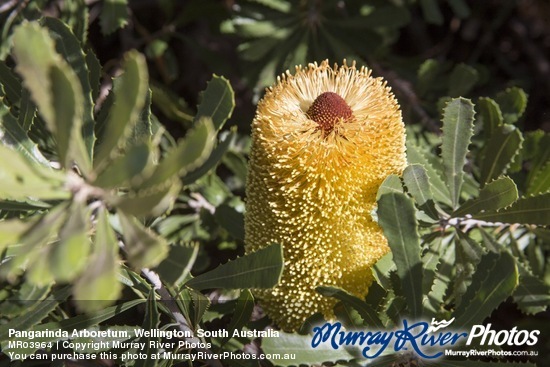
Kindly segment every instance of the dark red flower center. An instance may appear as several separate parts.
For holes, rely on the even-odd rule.
[[[338,120],[343,119],[345,122],[353,117],[352,111],[344,99],[334,92],[324,92],[317,97],[306,113],[310,119],[318,123],[320,127],[326,132],[330,132]]]

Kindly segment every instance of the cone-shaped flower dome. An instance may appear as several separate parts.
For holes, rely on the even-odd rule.
[[[405,131],[399,106],[390,89],[382,79],[370,77],[370,70],[347,65],[330,67],[328,60],[319,64],[310,64],[305,68],[297,67],[294,76],[288,72],[280,78],[259,103],[252,127],[252,141],[247,188],[247,207],[245,219],[246,251],[251,252],[275,242],[284,246],[285,266],[281,282],[276,288],[256,291],[257,296],[269,316],[282,328],[290,331],[295,330],[312,314],[320,312],[330,319],[335,301],[316,293],[315,288],[323,284],[340,287],[360,297],[365,296],[372,281],[371,266],[390,249],[380,227],[372,220],[371,213],[376,204],[376,193],[383,180],[390,174],[400,174],[406,165],[405,146]]]

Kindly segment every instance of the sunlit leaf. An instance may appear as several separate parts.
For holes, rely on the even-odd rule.
[[[76,162],[80,170],[85,176],[89,175],[91,168],[91,161],[81,134],[83,109],[83,94],[79,83],[72,69],[52,65],[50,68],[50,78],[53,107],[53,111],[55,119],[55,134],[57,142],[57,148],[61,162],[66,168],[71,168],[73,161]]]
[[[61,172],[55,171],[45,167],[33,164],[19,154],[15,151],[1,144],[0,149],[0,179],[2,183],[0,186],[0,199],[20,200],[23,201],[27,198],[47,199],[63,199],[69,197],[70,193],[64,186],[64,176]]]
[[[121,289],[121,285],[118,281],[117,276],[119,266],[118,261],[118,242],[115,234],[109,223],[108,216],[108,212],[104,209],[100,209],[98,214],[96,234],[93,243],[93,251],[87,267],[80,277],[75,281],[73,293],[75,298],[74,300],[79,309],[86,312],[98,311],[110,304],[118,298]]]
[[[125,56],[125,61],[123,65],[124,74],[114,80],[112,93],[114,97],[113,105],[110,107],[108,116],[99,137],[99,144],[96,151],[94,166],[98,172],[104,169],[108,160],[116,153],[116,149],[125,146],[127,138],[131,133],[138,120],[140,111],[144,108],[147,95],[147,91],[148,75],[146,62],[144,56],[135,51],[130,51]]]
[[[126,154],[116,157],[98,176],[94,181],[95,185],[106,188],[110,188],[124,186],[138,186],[146,179],[150,177],[154,170],[152,148],[148,142],[141,142],[128,148]]]
[[[212,79],[208,83],[206,90],[202,92],[201,96],[202,100],[198,107],[194,122],[197,123],[204,118],[210,118],[212,122],[214,130],[216,131],[220,130],[225,122],[231,115],[235,104],[233,91],[228,80],[223,77],[214,75]]]
[[[203,164],[189,172],[185,174],[182,178],[182,183],[185,185],[191,184],[214,168],[220,161],[232,142],[234,141],[237,135],[236,129],[232,129],[230,133],[226,134],[221,134],[220,139],[217,146],[213,150],[209,157]]]
[[[450,206],[451,202],[449,190],[445,183],[441,177],[442,172],[441,172],[432,165],[427,155],[428,153],[418,146],[409,141],[407,144],[407,159],[410,164],[418,164],[424,167],[429,178],[430,186],[432,192],[435,200]]]
[[[511,295],[518,283],[518,271],[513,257],[506,252],[499,254],[490,253],[482,257],[480,264],[476,267],[480,270],[475,272],[472,278],[472,282],[468,290],[463,296],[462,301],[455,313],[456,317],[455,323],[464,327],[481,323],[498,305]]]
[[[522,265],[518,264],[520,279],[519,283],[513,295],[514,301],[517,305],[524,313],[533,314],[545,311],[550,304],[550,287],[540,279],[532,274]]]
[[[439,215],[434,204],[433,198],[427,173],[423,166],[415,164],[416,165],[407,166],[403,173],[403,179],[409,193],[415,200],[420,208],[428,214],[433,219],[438,219]]]
[[[445,174],[445,178],[450,194],[453,208],[458,208],[464,173],[463,168],[466,162],[466,156],[471,137],[473,133],[473,120],[474,114],[473,105],[470,100],[462,98],[457,98],[448,103],[444,110],[443,117],[443,133],[441,151]]]
[[[476,105],[476,109],[482,119],[483,123],[483,131],[487,139],[488,139],[497,128],[503,124],[503,120],[502,113],[498,104],[493,100],[489,98],[483,97],[478,100]]]
[[[66,221],[59,231],[59,242],[53,244],[48,255],[48,262],[44,261],[51,269],[53,275],[56,280],[65,281],[71,281],[79,274],[86,264],[90,250],[90,242],[88,238],[89,215],[83,204],[78,202],[74,202],[69,209],[69,214]]]
[[[9,331],[10,329],[19,330],[27,330],[43,320],[57,307],[59,303],[64,301],[70,294],[70,287],[64,287],[51,293],[46,299],[41,302],[34,308],[29,310],[24,314],[11,320],[7,323],[0,326],[0,340],[5,341],[8,339]]]
[[[422,311],[422,264],[420,256],[421,251],[417,226],[415,219],[415,210],[412,201],[405,194],[395,193],[390,193],[382,196],[378,202],[378,215],[379,223],[383,230],[393,254],[393,260],[397,267],[397,273],[402,283],[402,291],[405,296],[411,317],[416,318],[420,316]]]
[[[28,136],[26,132],[15,118],[10,112],[5,105],[0,104],[0,141],[3,145],[11,147],[24,155],[29,160],[39,164],[48,165],[49,163],[40,151],[37,146]]]
[[[228,262],[219,266],[213,270],[202,274],[188,281],[185,285],[199,290],[217,288],[233,289],[252,288],[267,288],[272,287],[277,284],[281,276],[283,267],[282,247],[277,243],[263,249]]]
[[[213,148],[214,140],[214,131],[212,123],[209,118],[202,118],[196,125],[176,147],[169,151],[159,164],[150,178],[143,183],[140,187],[147,188],[165,183],[174,178],[175,175],[183,175],[197,168],[206,161]]]
[[[547,193],[530,197],[519,198],[514,204],[507,208],[497,211],[487,211],[474,215],[474,218],[491,222],[516,223],[542,225],[550,225],[550,193]]]
[[[481,189],[477,198],[470,199],[461,205],[453,214],[453,216],[462,216],[466,214],[476,214],[482,211],[497,210],[510,205],[517,200],[518,196],[517,188],[513,180],[507,177],[501,177],[496,180],[489,183],[483,188]]]
[[[550,161],[548,161],[543,167],[535,172],[532,180],[527,188],[526,195],[534,195],[550,191]]]
[[[75,72],[78,79],[82,93],[82,100],[81,104],[82,114],[82,123],[81,130],[82,138],[84,142],[86,154],[89,159],[92,156],[93,144],[95,140],[94,131],[92,88],[91,86],[94,77],[89,73],[88,66],[93,68],[92,72],[98,72],[99,65],[93,63],[93,60],[87,58],[82,51],[80,40],[75,36],[70,28],[64,23],[58,19],[49,17],[45,17],[41,19],[41,24],[48,28],[53,39],[54,39],[57,52],[62,56]],[[98,78],[93,82],[98,84]]]
[[[236,303],[234,312],[230,322],[226,329],[229,333],[230,336],[223,339],[221,343],[222,345],[226,343],[230,338],[234,330],[241,330],[249,321],[253,311],[254,307],[254,298],[250,290],[246,289],[242,290]]]
[[[106,199],[109,203],[124,211],[125,213],[139,217],[150,215],[148,216],[160,215],[170,208],[180,190],[181,186],[180,181],[176,179],[171,179],[161,184],[151,187],[130,192],[124,196],[113,196]]]
[[[401,181],[401,180],[398,175],[392,174],[386,177],[380,186],[377,193],[377,200],[379,200],[382,195],[387,194],[393,192],[399,193],[403,193],[403,187]]]

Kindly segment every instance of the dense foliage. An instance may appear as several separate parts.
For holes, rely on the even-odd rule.
[[[463,328],[489,321],[504,328],[542,329],[542,335],[550,336],[547,307],[550,302],[550,140],[544,115],[548,108],[549,63],[541,47],[550,40],[550,30],[539,22],[550,10],[544,1],[481,2],[461,0],[362,1],[278,0],[216,1],[36,0],[0,4],[0,284],[0,346],[8,354],[8,330],[78,329],[131,330],[135,328],[263,330],[272,324],[254,299],[251,289],[272,287],[279,281],[284,261],[279,243],[244,255],[244,220],[249,130],[255,103],[277,75],[298,64],[315,61],[353,59],[387,79],[401,103],[407,128],[407,167],[402,176],[389,175],[378,191],[378,209],[372,213],[382,228],[392,251],[373,267],[375,280],[364,300],[335,287],[319,285],[319,294],[339,300],[334,313],[349,328],[393,328],[404,319],[452,319]],[[320,320],[314,314],[299,333],[282,333],[280,338],[208,338],[213,351],[277,353],[292,349],[297,359],[262,361],[262,365],[366,364],[357,350],[311,350],[308,326]],[[544,366],[550,363],[550,340],[540,338],[537,358],[504,360],[446,359],[445,366]],[[372,366],[442,365],[399,352],[378,358]],[[117,365],[172,366],[171,360],[117,361]],[[224,360],[224,364],[255,365],[250,361]],[[15,352],[36,352],[36,347]],[[55,338],[36,339],[55,343]]]

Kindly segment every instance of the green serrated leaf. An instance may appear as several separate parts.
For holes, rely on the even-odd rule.
[[[94,181],[94,185],[105,188],[124,187],[137,187],[146,179],[150,177],[153,172],[155,167],[153,162],[154,158],[152,148],[148,142],[142,142],[128,148],[126,154],[116,157],[98,176]]]
[[[518,197],[518,193],[517,188],[513,180],[508,177],[501,177],[496,180],[489,183],[483,188],[481,189],[477,198],[471,199],[462,204],[452,215],[455,217],[463,216],[467,214],[476,214],[482,211],[498,210],[508,206],[515,202]]]
[[[44,251],[47,255],[48,248],[46,247],[56,234],[66,217],[66,212],[68,205],[65,201],[61,203],[48,212],[38,217],[16,241],[22,245],[13,249],[13,257],[9,263],[12,274],[26,263],[39,263],[36,267],[30,267],[35,276],[29,280],[36,281],[36,285],[42,286],[48,284],[52,278],[51,273],[45,262],[40,256]],[[40,271],[44,273],[44,277],[39,276]]]
[[[209,118],[202,118],[196,125],[176,147],[169,151],[157,167],[151,177],[143,183],[140,187],[147,188],[164,183],[174,178],[175,175],[183,175],[199,167],[205,162],[213,149],[214,139],[214,131],[212,123]]]
[[[521,147],[523,139],[519,130],[509,125],[505,125],[496,128],[486,144],[482,161],[480,166],[480,182],[483,184],[490,182],[504,174],[519,151]]]
[[[152,91],[152,102],[154,106],[161,110],[164,115],[171,120],[185,124],[192,122],[193,120],[192,112],[185,101],[177,96],[177,95],[161,85],[154,84],[152,80],[150,87]]]
[[[224,345],[228,341],[235,330],[242,330],[242,328],[246,326],[252,314],[254,307],[254,298],[250,290],[246,289],[241,292],[236,303],[234,312],[230,322],[226,329],[229,331],[229,336],[225,338],[221,341],[221,345]]]
[[[115,234],[109,223],[108,216],[108,212],[104,209],[100,209],[98,215],[96,233],[94,240],[94,246],[92,255],[88,263],[88,267],[76,281],[73,292],[76,304],[79,309],[85,312],[91,312],[100,310],[117,299],[121,290],[121,285],[117,276],[119,267],[118,260],[118,242]]]
[[[35,143],[31,140],[29,138],[26,132],[15,118],[9,111],[5,105],[0,104],[0,141],[3,145],[11,147],[22,154],[29,160],[42,165],[49,165],[48,161],[42,154]]]
[[[96,171],[100,171],[105,168],[109,159],[116,153],[117,148],[122,148],[127,142],[127,137],[132,131],[139,118],[139,114],[144,107],[147,95],[147,91],[148,75],[146,62],[144,56],[135,51],[130,51],[125,55],[125,59],[123,67],[124,73],[113,81],[113,104],[110,109],[107,119],[100,134],[101,139],[97,148],[94,164]]]
[[[519,198],[514,204],[507,208],[499,211],[488,211],[474,215],[473,218],[491,222],[513,223],[543,225],[550,225],[550,193],[545,193],[545,194],[529,197]]]
[[[92,102],[96,101],[99,96],[100,91],[101,71],[101,65],[99,60],[95,54],[92,49],[88,49],[85,56],[85,59],[88,71],[88,77]]]
[[[161,184],[148,188],[130,192],[125,196],[114,196],[108,198],[108,202],[112,205],[122,210],[126,213],[137,217],[148,216],[158,216],[166,211],[170,208],[181,188],[180,180],[172,179]]]
[[[57,52],[62,56],[74,71],[79,81],[80,87],[82,91],[82,118],[81,133],[85,148],[86,156],[91,160],[95,140],[94,131],[93,107],[94,103],[92,98],[91,75],[88,70],[88,66],[99,67],[86,58],[81,47],[81,41],[77,38],[69,27],[59,19],[49,17],[45,17],[40,20],[42,25],[48,28],[51,36],[55,42]],[[98,79],[94,82],[98,83]],[[81,6],[85,9],[87,7]]]
[[[407,143],[407,159],[410,164],[418,164],[424,167],[429,178],[430,187],[432,191],[435,200],[446,205],[451,206],[451,202],[449,190],[440,175],[440,171],[432,165],[427,155],[431,153],[423,151],[420,147],[409,141]]]
[[[378,211],[379,223],[383,230],[393,255],[393,259],[397,267],[397,273],[403,285],[402,290],[405,296],[411,317],[416,318],[420,317],[422,310],[422,284],[423,280],[420,243],[415,218],[415,210],[412,201],[404,194],[394,193],[390,193],[382,196],[378,202]]]
[[[90,250],[90,242],[88,238],[89,216],[88,211],[82,203],[76,201],[71,204],[66,221],[59,232],[59,242],[53,244],[48,256],[48,264],[55,279],[64,282],[72,281],[79,274],[86,264]]]
[[[379,200],[382,195],[394,192],[397,193],[403,193],[403,189],[402,185],[401,180],[398,175],[392,174],[386,177],[380,186],[377,193],[377,200]]]
[[[69,197],[70,193],[64,185],[65,177],[62,172],[55,171],[46,167],[37,165],[32,163],[13,150],[0,144],[0,161],[3,163],[0,166],[0,181],[3,183],[0,186],[0,198],[9,200],[24,201],[28,198],[33,198],[47,200],[65,199]]]
[[[104,0],[100,16],[100,23],[101,31],[103,35],[108,35],[116,31],[117,29],[125,27],[128,23],[128,7],[127,0]]]
[[[143,109],[139,114],[138,120],[131,131],[128,137],[128,145],[133,145],[141,143],[143,141],[151,141],[153,134],[152,126],[153,126],[151,107],[151,100],[152,94],[149,88],[146,93],[146,97]]]
[[[138,299],[100,310],[90,314],[85,314],[67,319],[36,325],[36,321],[32,323],[33,326],[28,327],[13,325],[13,328],[17,330],[33,330],[39,332],[49,330],[64,330],[71,333],[75,330],[85,329],[90,330],[93,326],[110,319],[144,302],[144,299]],[[65,337],[36,337],[32,340],[37,343],[45,343],[49,342],[53,343],[60,340],[65,340]],[[59,298],[54,302],[42,302],[43,307],[57,307],[59,302],[57,300],[62,301],[67,297]],[[5,338],[0,336],[2,350],[4,351],[9,341]],[[9,329],[3,330],[3,324],[0,328],[0,335],[7,334]],[[129,330],[127,329],[129,337],[133,337],[131,330],[133,327]],[[34,353],[38,348],[28,350],[28,353]]]
[[[465,327],[480,323],[502,302],[511,295],[518,284],[518,271],[513,256],[506,252],[499,254],[489,253],[483,256],[472,278],[472,282],[468,290],[463,296],[462,301],[455,313],[456,320],[456,324]]]
[[[481,97],[476,104],[476,108],[482,120],[483,124],[483,129],[487,141],[490,137],[497,128],[503,124],[503,118],[501,110],[498,104],[493,100],[489,98]]]
[[[168,254],[164,260],[159,264],[155,270],[163,281],[164,282],[177,288],[187,279],[197,257],[199,249],[198,243],[191,243],[180,245],[176,244],[170,246]]]
[[[147,299],[145,310],[145,315],[142,327],[144,330],[151,331],[158,329],[160,321],[160,316],[157,308],[156,295],[155,291],[151,290]],[[158,348],[151,346],[151,342],[155,342],[160,339],[157,337],[144,337],[140,338],[140,342],[145,343],[145,349],[139,351],[145,354],[146,358],[140,358],[136,360],[135,367],[153,367],[157,366],[158,359],[152,359],[151,355],[158,353]]]
[[[358,312],[365,322],[367,326],[374,328],[382,328],[384,327],[375,309],[373,309],[364,301],[340,288],[332,286],[317,286],[316,291],[325,296],[329,297],[333,297],[341,301],[345,304],[350,306]]]
[[[526,108],[527,104],[527,94],[520,88],[516,87],[512,87],[505,90],[506,91],[501,92],[495,97],[495,101],[497,102],[501,109],[503,118],[505,123],[510,124],[517,122],[524,112]]]
[[[543,193],[550,191],[550,159],[542,168],[538,170],[534,173],[533,178],[529,183],[526,193],[528,195],[535,195]]]
[[[441,251],[441,255],[436,269],[433,273],[433,279],[429,273],[425,274],[425,278],[432,279],[431,287],[428,292],[423,293],[427,295],[424,299],[424,317],[434,317],[440,313],[444,303],[444,297],[448,290],[452,279],[455,268],[455,259],[456,257],[454,248],[451,246],[444,246]]]
[[[59,303],[67,299],[70,294],[70,287],[64,287],[53,292],[35,307],[22,315],[11,320],[5,324],[0,325],[0,340],[5,342],[8,338],[10,328],[21,331],[30,329],[45,318],[57,307]]]
[[[234,289],[251,288],[267,288],[272,287],[278,283],[282,273],[283,265],[282,247],[277,243],[263,249],[228,262],[208,272],[202,274],[188,281],[186,285],[197,290],[216,288]]]
[[[14,33],[14,43],[13,54],[18,60],[16,70],[22,75],[24,84],[30,91],[34,101],[37,105],[40,113],[44,118],[49,130],[56,133],[55,117],[52,100],[54,96],[51,94],[50,75],[50,66],[55,65],[62,68],[70,69],[66,63],[56,51],[54,42],[47,31],[35,22],[27,22],[17,27]]]
[[[18,119],[18,123],[21,128],[24,132],[28,133],[33,124],[36,113],[36,105],[32,102],[31,98],[30,93],[27,89],[23,89],[21,97],[20,109]]]
[[[406,167],[403,173],[403,179],[409,193],[415,200],[420,208],[433,219],[438,220],[439,215],[434,203],[432,193],[430,187],[429,178],[426,171],[423,166],[416,164]]]
[[[320,365],[326,362],[349,361],[355,358],[345,348],[333,349],[329,343],[321,343],[316,348],[312,348],[312,335],[303,335],[280,332],[278,338],[264,338],[262,341],[262,350],[273,357],[269,361],[276,366],[288,367],[286,366],[315,365]],[[293,354],[297,357],[293,360],[289,359],[283,359],[281,351],[284,351],[285,354]]]
[[[188,289],[189,293],[191,297],[193,307],[192,308],[191,319],[193,327],[197,327],[201,321],[204,315],[210,306],[211,303],[209,298],[204,295],[196,290],[192,289]]]
[[[530,273],[527,268],[519,263],[518,267],[520,275],[520,281],[513,295],[514,301],[523,312],[529,314],[534,314],[545,311],[550,304],[550,286],[537,277]]]
[[[67,67],[59,67],[53,64],[50,68],[50,78],[55,128],[53,132],[56,137],[57,147],[58,152],[61,163],[66,168],[72,167],[73,162],[76,162],[80,170],[85,176],[89,175],[91,168],[91,160],[81,135],[83,108],[83,96],[81,87],[74,72]]]
[[[217,146],[213,150],[206,161],[200,166],[185,174],[182,178],[182,185],[188,185],[193,183],[214,168],[220,161],[226,152],[230,145],[235,139],[237,135],[237,129],[232,129],[230,133],[226,134],[220,134],[221,136]]]
[[[465,64],[457,64],[450,75],[448,94],[451,97],[459,97],[467,95],[470,92],[477,82],[479,78],[477,70],[474,68]]]
[[[471,101],[463,98],[457,98],[450,101],[445,108],[443,114],[443,128],[442,144],[441,148],[446,182],[450,193],[453,208],[457,208],[459,204],[464,173],[463,168],[466,162],[466,156],[471,137],[473,133],[473,127],[474,107]]]
[[[197,109],[197,113],[194,119],[195,124],[204,118],[210,118],[212,122],[215,131],[219,131],[227,119],[231,116],[235,103],[233,90],[228,80],[215,74],[212,79],[208,84],[206,90],[201,95],[201,102]]]
[[[244,240],[244,215],[231,206],[226,204],[222,204],[216,208],[214,215],[215,220],[219,223],[221,227],[228,231],[234,239]]]
[[[20,82],[11,70],[6,65],[3,59],[0,63],[0,83],[5,93],[11,104],[16,106],[20,103],[22,87]]]
[[[124,242],[128,260],[132,266],[138,269],[154,267],[158,265],[166,256],[168,252],[168,244],[164,238],[153,233],[150,229],[146,229],[141,223],[134,218],[126,215],[122,212],[119,212],[118,215],[123,234]]]

